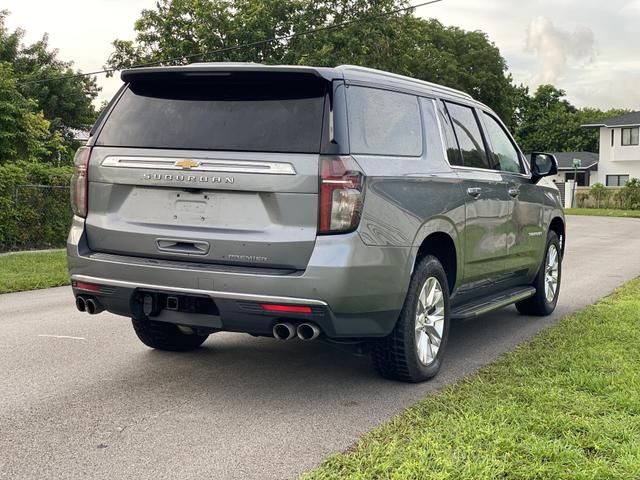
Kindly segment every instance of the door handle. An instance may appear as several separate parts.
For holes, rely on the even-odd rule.
[[[516,187],[510,187],[508,191],[509,195],[514,198],[518,197],[519,193],[520,193],[518,188]]]
[[[475,198],[478,198],[482,192],[482,189],[478,187],[471,187],[467,189],[467,194]]]

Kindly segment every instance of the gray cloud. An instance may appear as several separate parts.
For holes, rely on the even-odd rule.
[[[531,20],[527,29],[526,50],[536,54],[538,61],[538,70],[533,81],[537,83],[556,83],[566,70],[571,60],[589,63],[595,59],[595,44],[593,31],[589,28],[582,26],[577,28],[572,32],[556,27],[548,17],[538,16]]]

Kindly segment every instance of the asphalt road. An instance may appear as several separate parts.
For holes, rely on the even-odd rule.
[[[275,479],[292,478],[318,464],[326,455],[349,447],[361,435],[429,393],[470,373],[569,313],[599,299],[627,280],[640,275],[640,220],[569,216],[568,250],[565,260],[559,307],[553,316],[540,319],[519,316],[513,307],[452,328],[447,361],[437,379],[419,386],[396,383],[378,379],[367,358],[341,353],[322,343],[281,342],[236,334],[214,334],[198,352],[177,354],[149,350],[136,340],[128,320],[105,313],[94,317],[76,312],[69,287],[0,296],[0,478],[20,479],[150,478]]]

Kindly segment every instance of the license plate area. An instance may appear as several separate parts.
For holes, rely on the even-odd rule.
[[[142,305],[142,310],[145,316],[150,317],[157,317],[164,311],[185,313],[186,314],[195,314],[211,316],[219,316],[220,312],[214,301],[209,296],[188,295],[165,292],[149,291],[139,291],[137,295],[139,301]]]

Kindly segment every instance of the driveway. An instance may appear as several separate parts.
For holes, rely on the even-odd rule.
[[[0,296],[0,478],[78,478],[144,478],[290,479],[314,467],[328,454],[348,448],[362,434],[428,394],[471,373],[564,316],[610,293],[615,287],[640,274],[640,220],[597,217],[568,217],[568,248],[565,260],[560,302],[554,315],[546,318],[520,317],[512,307],[470,322],[453,326],[447,360],[438,378],[417,386],[384,381],[374,373],[368,358],[342,353],[322,343],[280,342],[237,334],[213,334],[200,351],[178,354],[148,350],[135,338],[128,320],[105,313],[94,317],[76,312],[69,287]]]

